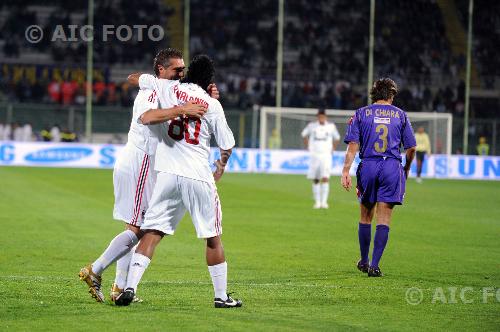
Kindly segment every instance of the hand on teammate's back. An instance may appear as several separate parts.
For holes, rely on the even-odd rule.
[[[211,97],[215,99],[219,99],[220,95],[219,91],[215,83],[211,83],[207,88],[207,92],[210,96]]]
[[[183,108],[183,114],[186,116],[191,117],[200,118],[207,112],[207,108],[201,105],[192,103],[188,102],[182,106]]]

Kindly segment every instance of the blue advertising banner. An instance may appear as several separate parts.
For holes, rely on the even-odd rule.
[[[0,166],[66,167],[91,168],[113,168],[116,159],[124,145],[65,143],[33,143],[0,141]],[[227,166],[227,172],[256,173],[294,174],[306,174],[309,164],[310,157],[308,152],[304,150],[268,150],[235,148]],[[495,156],[445,155],[431,155],[425,160],[422,176],[429,178],[467,179],[500,180],[500,157]],[[332,156],[332,175],[341,175],[344,159],[344,152],[335,152]],[[219,157],[219,149],[212,148],[210,157],[211,163]],[[354,175],[360,161],[357,157],[350,173]],[[415,176],[416,166],[414,162],[410,175]]]

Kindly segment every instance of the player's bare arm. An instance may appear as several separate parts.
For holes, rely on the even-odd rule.
[[[131,73],[127,78],[128,83],[134,86],[138,86],[139,84],[139,78],[142,73]]]
[[[412,147],[406,150],[406,160],[404,168],[405,173],[405,177],[408,178],[409,173],[411,165],[416,153],[416,147]]]
[[[347,149],[343,168],[342,172],[341,181],[342,186],[348,191],[349,191],[352,186],[351,176],[349,174],[350,169],[354,160],[356,154],[359,148],[359,144],[355,142],[350,142]]]
[[[339,142],[339,140],[334,140],[333,143],[333,148],[332,152],[333,152],[335,151],[337,146],[338,146]]]
[[[220,149],[220,155],[221,153],[220,159],[216,160],[215,163],[216,169],[213,175],[214,175],[215,182],[216,181],[220,180],[220,179],[224,173],[225,168],[230,157],[232,153],[232,149],[226,150]]]
[[[309,140],[307,136],[303,138],[303,140],[304,146],[307,151],[308,147]]]
[[[218,89],[215,83],[213,83],[208,86],[206,91],[210,96],[211,97],[215,99],[219,99],[220,98],[220,94]],[[139,86],[139,80],[140,76],[144,73],[133,73],[127,76],[127,82],[131,85],[135,86]]]
[[[177,118],[175,117],[184,116],[197,118],[201,118],[205,114],[207,110],[205,106],[188,102],[186,104],[166,109],[151,109],[147,111],[141,115],[140,120],[143,125],[152,125],[161,123]]]

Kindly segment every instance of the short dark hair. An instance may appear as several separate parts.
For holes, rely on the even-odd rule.
[[[176,49],[172,48],[166,48],[168,49],[163,49],[158,52],[155,57],[154,60],[153,67],[154,65],[154,71],[157,76],[159,75],[159,71],[158,66],[160,65],[166,68],[167,67],[169,66],[170,59],[174,58],[178,59],[182,59],[183,57],[182,52]]]
[[[370,93],[372,103],[381,100],[388,100],[395,97],[398,92],[398,88],[396,83],[392,79],[388,78],[381,78],[374,82],[374,83]]]
[[[326,115],[326,111],[325,108],[319,108],[317,114],[318,115],[322,115],[320,114]]]
[[[214,64],[210,57],[204,54],[200,54],[195,56],[190,62],[186,76],[180,82],[187,83],[193,83],[198,85],[205,90],[207,89],[210,84],[214,82],[215,72]]]

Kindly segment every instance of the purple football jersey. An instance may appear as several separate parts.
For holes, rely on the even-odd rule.
[[[352,141],[360,144],[360,159],[379,157],[387,157],[396,158],[401,162],[400,146],[402,145],[405,150],[412,147],[416,146],[416,142],[413,130],[409,119],[404,111],[392,105],[373,104],[359,109],[349,121],[344,141],[347,144]]]

